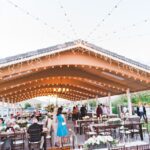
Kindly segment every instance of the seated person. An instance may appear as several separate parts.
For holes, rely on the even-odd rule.
[[[33,120],[33,124],[30,125],[27,131],[27,132],[29,135],[29,142],[40,142],[41,144],[40,145],[40,149],[42,149],[44,142],[44,137],[42,136],[43,126],[38,124],[38,122],[36,118],[34,119]]]
[[[0,118],[0,127],[6,126],[5,122],[4,124],[4,119],[2,118]]]

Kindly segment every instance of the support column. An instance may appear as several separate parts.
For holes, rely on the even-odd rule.
[[[14,115],[16,115],[15,104],[15,99],[13,102],[13,111]]]
[[[57,95],[55,101],[56,99],[56,107],[58,107],[58,97]]]
[[[11,101],[12,105],[12,112],[15,116],[16,115],[15,112],[15,107],[14,100]]]
[[[7,100],[7,117],[9,117],[9,114],[10,102],[11,101]]]
[[[126,91],[128,102],[128,108],[129,114],[131,117],[132,113],[132,109],[131,96],[129,87]]]
[[[96,96],[96,105],[97,107],[99,103],[98,100],[98,96]]]
[[[2,112],[1,116],[4,117],[4,112],[5,106],[4,101],[5,101],[3,97],[2,99],[2,104],[3,108],[2,106],[2,110],[1,114]]]
[[[110,116],[112,113],[112,108],[111,97],[111,93],[108,93],[108,99],[110,112]]]

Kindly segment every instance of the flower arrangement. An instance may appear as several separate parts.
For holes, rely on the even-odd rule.
[[[6,126],[0,126],[0,131],[5,131],[6,130]]]
[[[122,122],[120,118],[112,118],[108,120],[107,123],[111,125],[112,123],[112,125],[121,124],[121,122]]]
[[[90,138],[86,141],[85,140],[84,147],[85,149],[92,150],[98,148],[106,148],[108,144],[114,144],[115,142],[115,140],[110,136],[100,136],[100,135],[96,137],[94,136]]]
[[[16,124],[12,127],[16,130],[19,131],[20,130],[20,126],[17,124]]]
[[[28,122],[26,121],[28,120],[21,119],[19,120],[17,120],[16,123],[21,127],[26,127]]]
[[[90,116],[86,116],[82,118],[85,120],[90,118],[88,117]]]

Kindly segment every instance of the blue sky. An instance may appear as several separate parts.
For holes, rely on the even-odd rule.
[[[150,0],[0,0],[0,58],[14,55],[41,48],[52,46],[61,43],[78,39],[82,39],[99,46],[143,63],[149,65],[150,65],[150,19]],[[13,4],[18,5],[15,8]],[[117,5],[117,9],[113,7]],[[100,26],[96,27],[97,23]],[[111,12],[112,8],[114,10]],[[104,22],[102,21],[104,18]]]

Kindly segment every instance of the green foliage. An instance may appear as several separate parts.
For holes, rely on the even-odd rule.
[[[144,92],[142,92],[135,94],[132,95],[132,103],[137,104],[140,102],[145,103],[149,105],[150,105],[150,92],[148,91]]]
[[[41,109],[41,103],[37,103],[36,105],[36,109]]]
[[[118,114],[118,110],[117,106],[113,106],[115,107],[112,107],[112,113],[114,114]]]
[[[120,97],[113,102],[112,101],[112,106],[115,107],[119,105],[127,105],[127,97],[124,95]]]
[[[96,107],[96,101],[94,100],[93,100],[89,101],[90,108],[91,107]]]
[[[146,103],[148,105],[150,105],[150,91],[145,91],[147,92],[140,92],[135,94],[131,94],[131,100],[133,105],[137,105],[139,102]],[[118,114],[118,109],[117,107],[122,105],[123,106],[127,106],[128,100],[127,101],[127,97],[128,96],[125,95],[121,96],[113,102],[112,101],[112,105],[113,109],[112,107],[112,112],[116,114],[117,112]]]
[[[47,105],[45,108],[45,110],[47,110],[49,112],[53,112],[55,107],[53,104],[49,104],[51,105]]]
[[[24,109],[26,109],[32,106],[31,105],[31,104],[27,102],[24,104]]]

